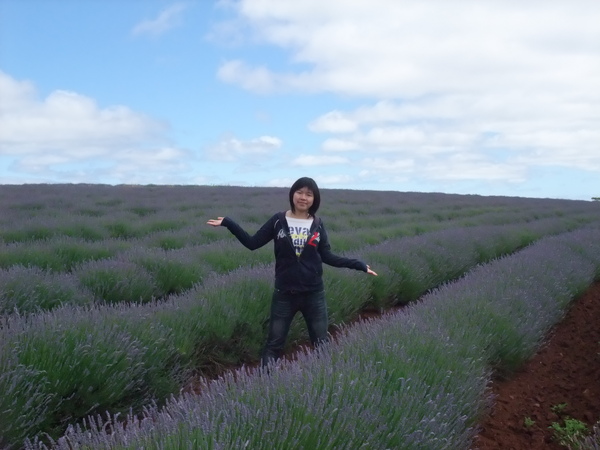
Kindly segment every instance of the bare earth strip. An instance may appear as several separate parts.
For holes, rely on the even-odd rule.
[[[569,417],[586,423],[589,427],[600,419],[600,282],[596,282],[584,295],[576,300],[563,320],[553,328],[542,348],[520,371],[508,380],[494,382],[493,389],[496,401],[490,415],[481,424],[482,430],[475,440],[474,448],[481,450],[503,449],[508,450],[566,449],[552,440],[553,431],[548,428],[554,421],[564,425],[564,417]],[[524,424],[528,417],[530,426]]]

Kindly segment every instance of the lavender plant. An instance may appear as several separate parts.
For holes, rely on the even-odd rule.
[[[82,287],[74,276],[68,274],[48,272],[36,267],[24,267],[20,265],[13,265],[7,270],[0,269],[0,315],[14,312],[24,314],[53,308],[62,305],[84,305],[93,303],[93,295]]]
[[[202,246],[197,248],[201,261],[217,273],[225,273],[239,268],[245,266],[252,266],[268,264],[273,261],[273,251],[271,246],[265,246],[257,250],[251,252],[232,239],[229,239],[225,242],[219,242]]]
[[[130,244],[123,241],[104,241],[90,242],[64,237],[60,237],[52,240],[35,242],[25,246],[13,243],[0,246],[0,267],[7,269],[14,265],[35,266],[45,270],[51,270],[55,272],[69,272],[78,265],[84,262],[112,257],[129,248]]]
[[[157,287],[156,296],[162,298],[172,294],[177,294],[192,288],[196,284],[201,283],[210,270],[201,260],[201,251],[197,248],[185,248],[177,250],[166,251],[159,249],[138,247],[120,256],[124,259],[130,261],[146,270],[150,275]]]
[[[363,277],[350,270],[341,270],[325,266],[324,273],[325,291],[327,294],[329,321],[331,325],[339,325],[357,316],[360,311],[368,304],[371,299],[371,284],[367,282]]]
[[[26,424],[36,423],[39,428],[51,434],[60,433],[68,423],[90,414],[109,410],[115,412],[141,408],[145,404],[156,398],[163,398],[177,391],[180,381],[178,377],[181,369],[170,331],[159,324],[149,324],[143,316],[124,315],[122,310],[112,310],[112,314],[106,315],[107,311],[68,307],[43,314],[26,317],[12,317],[5,320],[0,329],[3,344],[0,356],[7,377],[1,397],[12,402],[14,410],[6,410]],[[14,426],[6,431],[12,444],[23,438],[22,433],[27,430]]]
[[[153,278],[145,269],[131,262],[121,259],[105,259],[81,264],[74,270],[74,274],[82,285],[94,293],[98,301],[110,303],[127,302],[147,302],[160,295],[160,291],[157,287]]]
[[[14,363],[13,356],[8,354],[3,348],[2,352],[3,356],[0,360],[0,406],[0,448],[7,449],[17,448],[17,442],[22,442],[26,436],[32,436],[38,434],[40,430],[47,429],[47,418],[49,414],[49,405],[52,400],[52,396],[46,394],[45,389],[46,380],[42,371]]]
[[[196,313],[197,320],[205,321],[202,340],[196,347],[196,356],[202,361],[211,361],[218,364],[243,361],[256,357],[266,335],[266,326],[269,313],[269,301],[272,291],[273,267],[264,265],[251,268],[245,268],[232,272],[225,276],[214,276],[205,280],[204,284],[191,292],[184,295],[184,302],[194,298],[203,298],[202,310]]]

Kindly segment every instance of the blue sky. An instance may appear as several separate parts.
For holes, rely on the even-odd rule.
[[[0,184],[45,183],[184,184],[288,186],[300,176],[312,176],[321,187],[580,199],[600,196],[600,2],[596,0],[489,0],[478,2],[470,0],[340,0],[320,1],[243,0],[239,1],[95,0],[0,0]]]

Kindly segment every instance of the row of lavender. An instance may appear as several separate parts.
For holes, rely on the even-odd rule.
[[[261,224],[266,213],[288,208],[287,190],[280,188],[255,188],[188,186],[159,187],[155,186],[45,185],[0,186],[0,208],[3,212],[0,222],[0,242],[19,242],[58,236],[78,237],[93,241],[116,237],[137,238],[163,231],[175,231],[181,228],[203,224],[208,217],[240,212],[236,218],[242,222]],[[437,194],[338,190],[323,190],[322,212],[328,222],[337,218],[340,231],[375,226],[381,228],[396,222],[399,215],[403,222],[413,224],[479,216],[483,214],[497,214],[496,220],[506,224],[505,211],[528,213],[531,219],[551,213],[570,214],[588,209],[589,203],[548,199],[534,199],[507,197],[486,197]],[[183,243],[205,243],[201,238]]]
[[[203,226],[207,218],[233,213],[241,223],[258,225],[263,223],[269,213],[287,208],[287,191],[277,188],[169,187],[43,186],[32,192],[30,186],[0,186],[0,208],[3,212],[0,222],[0,241],[17,244],[40,240],[50,240],[62,237],[94,242],[112,239],[139,239],[145,245],[169,249],[202,244],[221,239],[221,234]],[[337,230],[343,231],[376,226],[377,230],[399,225],[397,217],[401,216],[408,233],[426,223],[444,222],[450,219],[474,219],[483,214],[495,216],[490,219],[506,223],[501,214],[508,210],[513,214],[520,212],[530,219],[560,211],[572,213],[586,209],[586,202],[563,202],[556,200],[535,201],[499,197],[495,198],[469,197],[452,195],[330,190],[323,193],[325,218]]]
[[[110,247],[98,247],[98,258],[83,262],[65,272],[44,269],[39,261],[46,258],[66,258],[78,259],[80,255],[89,256],[86,245],[63,242],[30,244],[26,249],[20,249],[21,256],[29,260],[29,265],[15,264],[5,269],[0,269],[0,315],[18,312],[22,314],[51,309],[61,305],[73,305],[82,306],[95,304],[137,302],[144,303],[182,293],[216,274],[224,274],[240,267],[253,267],[271,263],[273,258],[270,245],[251,253],[233,239],[168,251],[150,248],[128,242],[129,247],[109,257]],[[505,246],[487,250],[484,254],[462,254],[467,266],[475,261],[484,261],[503,253],[514,251],[516,245],[524,246],[545,233],[563,232],[591,220],[595,216],[591,215],[578,219],[557,217],[507,226],[490,226],[509,233]],[[390,243],[399,239],[395,238],[352,251],[359,258],[369,260],[372,264],[388,262],[383,255]],[[482,227],[472,226],[432,232],[409,238],[411,242],[434,242],[446,239],[446,230],[459,235],[477,232]],[[439,258],[433,250],[428,256],[411,253],[411,266],[418,264],[427,266],[438,263]],[[405,273],[403,278],[404,285],[423,281],[411,279]],[[394,267],[394,278],[403,274],[399,267]],[[230,235],[225,230],[220,230],[224,236]],[[9,259],[10,251],[2,255]],[[124,247],[123,242],[114,245]]]
[[[238,219],[250,229],[256,229],[277,206],[285,210],[286,190],[275,188],[177,187],[81,186],[0,186],[0,283],[0,315],[16,312],[25,313],[53,308],[60,304],[87,305],[95,303],[146,302],[185,292],[214,272],[225,273],[241,266],[249,267],[269,263],[273,258],[269,247],[251,253],[244,249],[226,232],[205,225],[206,219],[227,213]],[[600,211],[588,202],[408,193],[330,190],[323,193],[327,203],[322,207],[335,251],[359,251],[362,247],[405,236],[411,236],[450,228],[523,223],[549,218],[558,219],[572,227],[598,219]]]
[[[207,370],[216,365],[251,360],[257,356],[265,335],[273,270],[270,265],[244,267],[225,275],[214,275],[182,294],[170,296],[166,301],[137,304],[99,305],[92,308],[65,306],[52,311],[27,316],[9,315],[0,321],[0,427],[5,446],[42,431],[58,436],[68,423],[96,413],[138,410],[154,399],[164,399],[181,388],[191,370]],[[526,224],[450,229],[365,247],[361,251],[378,270],[380,277],[367,277],[352,271],[325,269],[331,322],[337,324],[346,322],[367,305],[381,308],[396,302],[410,302],[429,290],[464,273],[475,265],[513,251],[540,237],[565,231],[570,225],[555,217]],[[307,338],[302,327],[295,321],[291,333],[291,341]]]
[[[47,253],[57,253],[64,258],[46,256],[33,264],[60,271],[69,270],[78,262],[110,256],[132,247],[172,249],[199,245],[227,239],[222,233],[204,225],[207,219],[219,215],[231,215],[248,227],[261,225],[271,213],[288,207],[286,190],[277,188],[237,188],[196,186],[158,187],[34,185],[30,186],[0,186],[0,242],[3,246],[0,259],[0,268],[20,262],[31,264],[31,255],[19,253],[18,249],[27,248],[31,242],[39,242]],[[414,193],[325,190],[321,212],[331,231],[334,247],[341,251],[388,238],[421,233],[449,227],[489,224],[503,224],[557,216],[578,217],[595,209],[590,202],[500,197],[488,197]],[[78,244],[86,248],[77,255],[73,247]],[[343,237],[349,232],[350,238]]]
[[[85,427],[71,426],[62,438],[46,446],[36,439],[27,442],[26,449],[164,449],[198,448],[224,449],[405,448],[470,449],[478,420],[491,402],[487,392],[492,370],[512,371],[531,356],[551,326],[561,319],[571,300],[587,288],[592,281],[600,278],[600,228],[589,228],[546,238],[518,253],[475,268],[460,280],[436,289],[408,308],[380,319],[346,328],[341,339],[314,352],[301,355],[297,361],[283,364],[267,373],[260,371],[239,371],[207,384],[200,395],[185,395],[169,401],[163,408],[148,407],[142,417],[130,415],[124,423],[118,416],[90,419]]]

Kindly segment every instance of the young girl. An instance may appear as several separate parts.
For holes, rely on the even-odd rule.
[[[372,275],[377,275],[370,267],[361,261],[339,256],[332,253],[325,228],[321,220],[315,215],[320,205],[320,192],[316,183],[312,178],[304,177],[297,180],[292,186],[289,192],[290,210],[273,215],[252,237],[228,216],[210,220],[206,223],[213,226],[225,226],[247,249],[256,250],[274,239],[275,267],[275,287],[272,300],[268,336],[261,358],[261,364],[265,366],[279,358],[281,354],[294,316],[299,311],[303,314],[313,346],[328,341],[328,318],[322,276],[322,263],[337,267],[349,268],[365,272]]]

